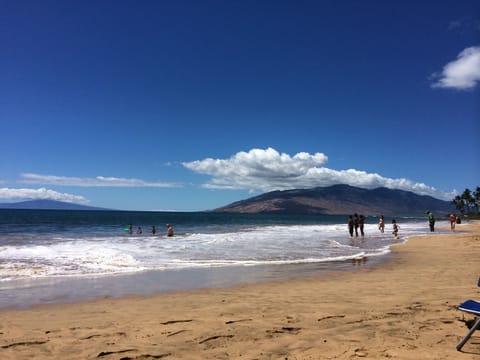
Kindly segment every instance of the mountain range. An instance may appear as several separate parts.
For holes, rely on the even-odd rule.
[[[356,213],[368,215],[377,215],[382,214],[390,216],[405,215],[403,216],[424,214],[428,209],[437,215],[452,213],[455,209],[452,202],[440,200],[432,197],[401,190],[394,190],[386,188],[366,189],[343,185],[336,185],[328,187],[318,187],[310,189],[301,189],[270,192],[244,200],[236,202],[214,210],[216,212],[255,213],[313,214],[343,215]]]
[[[356,213],[367,215],[376,215],[383,214],[387,216],[416,216],[424,214],[428,209],[437,215],[444,215],[456,211],[452,201],[443,201],[430,196],[418,195],[412,192],[382,188],[378,188],[371,190],[344,185],[335,185],[328,187],[319,187],[308,189],[300,189],[268,192],[258,196],[236,202],[213,210],[215,212],[246,213],[310,214],[344,215]],[[0,204],[0,209],[64,210],[107,210],[107,209],[51,200],[32,200],[20,202]]]

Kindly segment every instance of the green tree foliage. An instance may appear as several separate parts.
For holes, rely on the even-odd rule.
[[[480,202],[480,187],[477,185],[476,191],[472,193],[471,189],[466,188],[462,194],[456,196],[452,201],[458,211],[459,210],[462,214],[467,213],[473,213],[474,211],[477,213],[479,212]]]
[[[480,201],[480,186],[478,186],[477,185],[476,190],[474,193],[475,206],[477,213],[479,213]]]
[[[455,205],[456,209],[460,211],[463,215],[465,211],[465,205],[463,200],[460,195],[457,195],[453,200],[453,204]]]

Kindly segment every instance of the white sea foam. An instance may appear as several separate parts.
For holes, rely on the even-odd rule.
[[[315,263],[339,261],[382,255],[389,252],[389,246],[395,242],[387,224],[384,235],[379,232],[376,224],[366,224],[365,228],[366,236],[350,239],[345,224],[331,224],[329,225],[283,225],[248,227],[232,230],[232,227],[219,227],[212,231],[198,231],[179,234],[172,238],[146,235],[140,236],[121,234],[83,234],[79,233],[74,236],[63,233],[38,236],[26,235],[16,235],[14,240],[6,235],[0,235],[0,281],[5,282],[18,279],[29,278],[96,276],[156,270],[200,268],[231,266],[246,266]],[[404,239],[410,235],[420,234],[425,231],[424,224],[411,222],[400,224],[400,236]]]

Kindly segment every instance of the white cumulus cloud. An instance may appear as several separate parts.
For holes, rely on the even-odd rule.
[[[432,87],[446,88],[450,88],[462,90],[470,90],[476,87],[480,80],[480,47],[470,47],[465,49],[458,55],[457,59],[445,65],[441,73],[432,74],[435,81],[432,85]]]
[[[182,163],[185,167],[197,173],[211,175],[211,179],[202,186],[213,189],[243,189],[266,192],[276,190],[296,189],[318,187],[324,187],[339,184],[345,184],[358,187],[371,189],[381,187],[410,191],[423,195],[429,195],[439,198],[452,199],[452,194],[441,192],[425,184],[401,178],[397,179],[387,178],[375,173],[369,173],[356,169],[338,170],[330,169],[323,166],[328,160],[327,156],[322,153],[311,154],[304,152],[299,153],[293,156],[283,153],[281,154],[274,149],[268,148],[264,149],[253,149],[247,152],[240,152],[227,159],[206,159]]]
[[[82,196],[65,193],[61,193],[56,191],[44,188],[33,189],[25,188],[0,188],[0,199],[9,201],[30,200],[35,200],[44,199],[60,201],[73,203],[80,204],[87,204],[89,201]]]
[[[323,154],[317,153],[313,155],[303,152],[297,154],[292,157],[284,153],[281,154],[271,147],[264,150],[260,149],[253,149],[248,152],[239,152],[228,159],[215,159],[209,158],[197,161],[182,163],[185,167],[195,172],[213,176],[211,183],[204,186],[212,188],[237,189],[253,188],[264,190],[276,189],[290,183],[303,176],[310,169],[323,164],[327,161],[327,157]]]
[[[48,175],[29,173],[20,174],[20,183],[27,184],[39,184],[46,185],[67,186],[90,187],[178,187],[178,184],[165,182],[148,182],[140,179],[130,178],[122,178],[98,176],[94,178],[71,177]]]

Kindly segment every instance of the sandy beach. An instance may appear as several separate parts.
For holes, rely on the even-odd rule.
[[[458,311],[455,306],[467,299],[480,299],[480,289],[476,286],[480,272],[480,221],[465,225],[457,226],[457,232],[448,235],[420,236],[393,248],[393,255],[384,263],[351,271],[329,273],[307,279],[170,293],[149,297],[132,297],[112,300],[108,299],[61,305],[45,305],[23,310],[0,310],[0,358],[6,359],[301,359],[480,359],[480,332],[475,333],[460,353],[454,347],[468,330],[467,324],[474,318]]]

